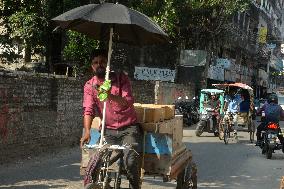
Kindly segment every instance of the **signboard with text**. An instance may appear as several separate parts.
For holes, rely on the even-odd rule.
[[[174,82],[175,76],[175,70],[165,69],[156,68],[140,67],[135,67],[135,69],[134,78],[138,80],[163,81],[167,81]]]

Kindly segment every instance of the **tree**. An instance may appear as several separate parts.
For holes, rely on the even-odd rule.
[[[10,0],[3,0],[1,6],[1,16],[3,20],[2,25],[7,29],[7,33],[10,34],[9,37],[12,41],[18,41],[18,43],[22,45],[25,50],[25,54],[24,61],[30,63],[32,54],[38,54],[42,55],[44,52],[44,45],[43,40],[45,28],[47,27],[47,21],[45,15],[46,11],[45,10],[45,1],[29,0],[30,1],[24,0],[21,1],[19,0],[14,1]]]
[[[242,11],[246,9],[251,0],[157,0],[119,0],[120,3],[133,8],[141,12],[154,19],[169,35],[175,46],[179,46],[183,44],[184,48],[207,49],[214,51],[224,39],[230,37],[226,35],[229,23],[231,22],[231,16],[238,11]],[[56,58],[61,60],[62,41],[64,34],[57,35],[52,33],[53,27],[50,19],[66,11],[78,6],[86,4],[90,2],[99,4],[99,0],[90,1],[88,0],[48,0],[3,0],[0,2],[1,10],[1,15],[5,26],[11,34],[11,39],[23,41],[27,52],[25,60],[28,61],[30,56],[28,52],[35,53],[45,53],[46,59],[50,64],[56,60]],[[97,43],[77,33],[68,32],[66,47],[64,51],[64,58],[74,60],[77,56],[79,61],[85,62],[86,53],[82,54],[78,49],[90,49],[88,45],[94,46]],[[109,2],[117,2],[117,0],[109,0]]]
[[[214,47],[224,40],[224,37],[231,37],[226,35],[228,27],[228,23],[230,23],[232,17],[235,13],[245,11],[251,1],[247,0],[209,0],[207,1],[203,0],[185,1],[177,0],[175,6],[180,10],[178,14],[179,21],[178,28],[180,36],[179,37],[185,40],[185,46],[188,48],[199,48],[204,49],[209,46],[214,49]]]
[[[78,68],[78,72],[87,72],[90,67],[90,55],[91,51],[99,47],[99,42],[96,40],[91,39],[84,35],[77,32],[72,31],[68,31],[67,34],[67,41],[68,41],[65,47],[64,48],[64,59],[69,60],[77,62],[76,68]]]

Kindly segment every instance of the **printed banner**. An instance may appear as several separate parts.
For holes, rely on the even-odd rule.
[[[142,67],[135,67],[135,69],[134,78],[138,80],[149,80],[156,81],[154,80],[163,81],[167,81],[174,82],[175,76],[175,70],[165,69],[154,68]]]

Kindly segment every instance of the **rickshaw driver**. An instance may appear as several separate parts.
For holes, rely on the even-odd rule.
[[[104,138],[109,145],[123,145],[125,144],[132,145],[135,150],[130,150],[126,153],[124,153],[124,165],[127,173],[126,174],[130,184],[130,189],[136,189],[140,188],[140,184],[139,163],[140,157],[137,152],[142,152],[142,131],[137,122],[137,116],[133,105],[134,101],[134,98],[132,94],[130,82],[127,76],[122,73],[111,73],[110,78],[112,81],[112,85],[108,93],[109,93],[107,99],[105,100],[107,104],[105,126],[106,126]],[[81,139],[81,147],[90,141],[91,137],[90,132],[92,120],[96,113],[102,118],[103,106],[104,103],[98,99],[99,91],[97,86],[103,84],[105,78],[107,61],[107,52],[104,50],[95,50],[91,55],[91,67],[95,74],[89,81],[87,81],[84,87],[84,96],[83,101],[84,115],[83,122],[85,131],[83,136]]]
[[[241,94],[242,101],[240,103],[239,108],[239,112],[242,113],[249,113],[250,107],[250,101],[249,94],[243,91]]]
[[[265,122],[263,122],[257,127],[257,131],[256,133],[257,139],[256,146],[259,146],[261,143],[261,131],[265,130],[266,127],[268,122],[272,122],[279,123],[280,119],[283,118],[284,118],[284,111],[280,105],[278,105],[278,98],[275,94],[271,94],[268,99],[268,103],[263,105],[259,110],[258,108],[258,113],[264,111],[265,113]],[[278,137],[282,145],[282,150],[284,154],[284,139],[282,135],[278,135]],[[281,133],[281,130],[280,127],[278,132]]]
[[[211,96],[210,100],[209,100],[208,104],[213,110],[212,116],[214,117],[213,120],[214,121],[213,126],[215,131],[217,131],[218,126],[220,122],[220,113],[221,103],[217,95],[213,93]]]
[[[239,110],[239,105],[241,101],[241,98],[239,94],[237,94],[237,90],[231,88],[228,93],[225,97],[225,112],[227,113],[231,112],[233,115],[234,130],[234,134],[237,134],[237,130],[236,132],[237,126],[237,114]]]

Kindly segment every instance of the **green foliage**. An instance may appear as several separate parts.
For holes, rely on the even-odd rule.
[[[90,67],[90,59],[89,57],[92,50],[98,48],[98,41],[96,40],[91,39],[84,35],[74,31],[67,31],[67,41],[68,41],[64,49],[63,53],[65,60],[80,62],[78,64],[79,68],[78,69],[82,71],[87,71]]]
[[[231,22],[231,18],[233,14],[246,10],[251,1],[247,0],[193,0],[189,1],[176,0],[176,8],[181,11],[178,12],[179,24],[180,38],[185,39],[187,47],[191,46],[194,48],[203,47],[203,48],[209,45],[209,43],[218,43],[218,41],[222,42],[226,36],[225,34],[227,29],[227,24]]]
[[[153,18],[170,36],[174,42],[179,43],[185,41],[186,48],[197,48],[201,46],[205,47],[211,41],[216,41],[216,39],[224,37],[223,33],[226,31],[226,24],[232,20],[228,19],[236,12],[246,10],[251,0],[165,0],[161,1],[155,0],[146,0],[144,1],[134,0],[132,1],[128,1],[128,5],[141,12]]]
[[[47,25],[47,21],[44,17],[37,14],[38,13],[30,12],[24,8],[24,9],[11,15],[8,20],[9,21],[8,25],[11,30],[10,38],[18,38],[23,40],[26,41],[25,45],[29,44],[33,46],[33,48],[37,48],[39,45],[43,45],[41,40],[43,35],[43,30]]]
[[[231,16],[238,11],[245,11],[251,0],[142,0],[120,0],[119,2],[143,13],[155,20],[169,35],[175,45],[177,45],[183,42],[186,48],[198,48],[202,49],[210,44],[217,44],[222,42],[225,37],[231,37],[226,35],[227,25],[231,20]],[[25,42],[26,45],[30,45],[33,53],[44,53],[44,47],[47,43],[47,36],[51,35],[51,30],[50,19],[73,8],[91,2],[87,0],[24,0],[2,0],[0,3],[0,15],[3,22],[1,25],[4,25],[10,35],[8,41],[0,37],[0,42],[10,43],[17,41]],[[67,32],[67,41],[64,51],[64,57],[66,60],[79,61],[79,66],[86,68],[89,62],[89,54],[91,49],[98,47],[98,42],[75,32]],[[98,3],[98,0],[92,2]]]
[[[173,37],[176,35],[175,28],[178,20],[176,12],[177,11],[175,7],[174,6],[174,1],[172,0],[165,0],[161,1],[157,0],[147,0],[143,1],[137,0],[133,0],[135,1],[130,1],[127,3],[123,3],[136,10],[141,12],[150,17],[160,26],[164,29],[166,33]]]
[[[46,32],[46,28],[48,24],[48,20],[46,18],[45,1],[28,0],[2,0],[1,5],[1,15],[2,21],[1,25],[5,27],[9,36],[9,41],[7,41],[6,45],[14,46],[13,45],[16,41],[19,46],[23,48],[27,48],[31,54],[43,54],[45,50],[44,45],[45,47],[44,39]],[[18,58],[20,56],[16,54],[12,55],[14,56],[4,54],[4,57],[9,59],[9,60]]]

